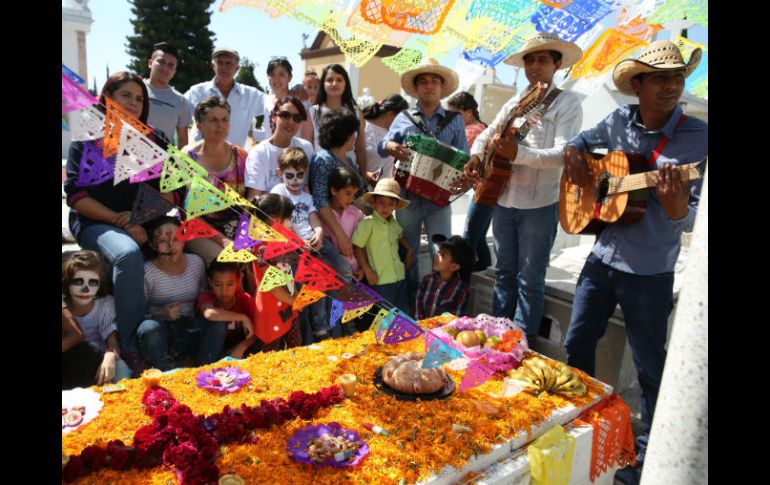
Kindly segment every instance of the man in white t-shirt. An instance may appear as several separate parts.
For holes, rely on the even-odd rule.
[[[240,57],[236,50],[228,48],[217,48],[212,55],[212,65],[215,76],[212,80],[194,85],[184,95],[191,105],[193,112],[197,103],[210,96],[219,96],[227,100],[231,108],[230,119],[230,131],[227,141],[244,148],[248,137],[252,132],[252,125],[255,117],[264,114],[264,94],[255,88],[235,82],[235,76],[239,68]],[[195,141],[202,139],[201,133],[196,133]]]
[[[148,61],[150,72],[149,79],[144,80],[147,86],[150,105],[148,120],[149,125],[160,130],[172,142],[175,131],[177,136],[177,147],[181,148],[188,144],[188,128],[192,114],[190,105],[183,95],[168,84],[176,73],[178,61],[178,52],[176,48],[166,42],[161,42],[154,45],[151,57]]]

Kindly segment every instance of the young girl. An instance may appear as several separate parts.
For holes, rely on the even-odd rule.
[[[184,242],[175,239],[175,235],[181,224],[179,220],[168,216],[163,216],[148,223],[149,244],[154,254],[151,260],[146,262],[144,268],[144,292],[148,314],[138,328],[139,348],[142,355],[153,367],[163,370],[173,369],[178,365],[191,363],[198,366],[214,362],[223,346],[227,329],[221,322],[211,322],[202,317],[195,317],[195,305],[198,294],[206,287],[206,273],[203,261],[198,255],[183,253]]]
[[[345,234],[350,239],[359,223],[364,217],[364,213],[353,204],[360,185],[360,179],[356,174],[345,168],[339,167],[333,170],[328,178],[331,213]],[[362,273],[358,262],[354,256],[341,256],[338,252],[326,250],[323,254],[336,255],[342,258],[350,265],[353,276],[357,279],[361,279]],[[325,226],[323,232],[325,236],[324,244],[331,244],[339,251],[338,241],[334,232]],[[334,267],[341,266],[336,262],[331,262]]]
[[[262,351],[277,351],[301,345],[302,338],[298,314],[292,307],[294,302],[295,294],[295,286],[291,281],[289,284],[264,292],[257,291],[255,298],[256,305],[255,332],[257,336],[263,343]],[[255,216],[270,225],[275,221],[280,222],[287,230],[292,230],[292,214],[295,207],[288,197],[277,194],[265,194],[253,200],[257,208]],[[270,260],[268,264],[261,265],[256,262],[252,264],[257,289],[270,265],[286,273],[293,275],[292,262],[296,261],[296,253],[292,252]],[[258,247],[257,252],[261,253]]]
[[[62,265],[62,291],[67,312],[63,311],[62,389],[104,384],[131,376],[131,370],[120,358],[114,301],[112,296],[107,294],[107,280],[102,259],[97,252],[87,250],[80,250],[71,255]],[[85,340],[74,345],[64,345],[65,329],[69,334],[79,329]],[[67,313],[71,314],[75,321],[63,318]]]
[[[255,140],[262,141],[270,137],[273,131],[273,126],[268,122],[277,101],[283,98],[291,95],[289,85],[292,78],[293,69],[291,63],[284,57],[271,57],[267,65],[266,73],[268,77],[268,83],[272,94],[265,96],[264,105],[264,131],[259,133],[255,133]],[[298,136],[312,143],[313,137],[312,128],[312,122],[306,119],[302,123],[299,131]]]

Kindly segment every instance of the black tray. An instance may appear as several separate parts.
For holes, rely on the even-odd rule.
[[[442,389],[433,393],[427,394],[406,394],[392,388],[385,383],[382,378],[382,367],[378,367],[375,371],[373,381],[376,388],[380,391],[387,394],[392,395],[398,400],[407,401],[445,399],[455,392],[455,384],[449,375],[448,377],[448,381]]]

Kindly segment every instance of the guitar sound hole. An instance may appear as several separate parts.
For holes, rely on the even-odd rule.
[[[610,174],[605,172],[599,175],[597,183],[596,198],[596,202],[601,203],[606,198],[609,188],[609,180],[611,176]]]

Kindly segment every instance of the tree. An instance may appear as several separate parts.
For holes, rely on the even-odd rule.
[[[131,11],[135,18],[131,20],[136,35],[127,37],[126,49],[132,60],[129,64],[129,69],[145,77],[149,76],[148,60],[152,53],[152,46],[158,42],[165,41],[177,47],[179,54],[177,73],[170,83],[183,93],[192,85],[211,79],[213,75],[211,64],[211,55],[214,44],[214,33],[209,29],[211,0],[128,0],[132,5]]]
[[[265,90],[260,84],[256,78],[254,73],[255,65],[245,55],[240,61],[240,67],[236,77],[236,82],[246,85],[254,87],[263,92],[265,92]]]

